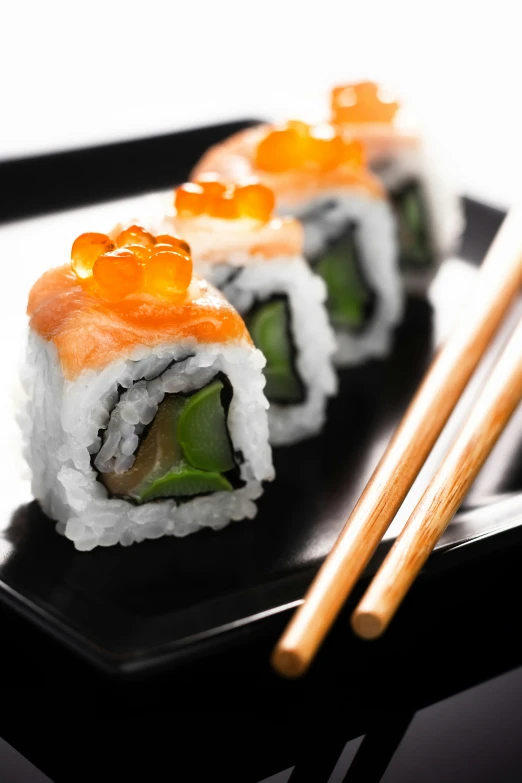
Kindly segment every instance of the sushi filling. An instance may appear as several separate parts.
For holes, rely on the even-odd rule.
[[[353,332],[362,332],[372,317],[375,309],[376,297],[365,278],[357,249],[355,225],[351,222],[341,235],[329,241],[322,255],[312,260],[312,268],[325,281],[327,288],[327,309],[331,322],[335,328]]]
[[[264,374],[266,379],[265,394],[269,402],[281,404],[299,404],[305,400],[305,388],[296,367],[296,359],[297,351],[293,337],[290,309],[287,296],[277,296],[257,304],[243,317],[255,345],[264,355],[266,359]]]
[[[122,473],[101,473],[100,478],[112,496],[124,497],[140,504],[163,498],[186,498],[221,491],[231,491],[240,484],[238,467],[227,426],[227,414],[232,394],[230,386],[224,377],[219,376],[203,388],[191,394],[166,394],[149,428],[143,432],[134,463],[130,469]]]
[[[434,261],[434,256],[432,244],[429,233],[427,211],[420,184],[412,180],[390,194],[394,210],[397,218],[400,248],[400,266],[405,269],[422,269],[430,266]]]

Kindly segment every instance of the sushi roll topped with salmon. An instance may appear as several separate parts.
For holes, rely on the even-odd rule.
[[[275,126],[265,125],[243,131],[209,150],[198,163],[192,175],[195,181],[208,174],[215,174],[225,181],[240,182],[254,176],[274,192],[278,204],[297,205],[321,192],[344,187],[358,188],[380,199],[383,194],[383,188],[379,181],[366,166],[363,147],[359,141],[345,138],[333,124],[310,125],[300,121],[289,121],[284,124]]]
[[[398,250],[394,218],[382,183],[366,165],[364,147],[357,139],[348,137],[332,123],[312,125],[299,121],[290,121],[282,125],[263,125],[239,133],[208,151],[195,168],[193,176],[196,181],[211,177],[241,183],[253,176],[274,192],[278,214],[295,218],[302,222],[304,233],[304,254],[313,271],[324,280],[327,288],[327,309],[337,342],[336,361],[339,366],[347,366],[385,355],[390,347],[393,328],[402,314],[402,287],[397,268]]]
[[[208,173],[195,182],[182,184],[175,192],[172,206],[161,230],[181,235],[189,242],[196,269],[219,288],[244,318],[255,344],[267,358],[265,394],[270,402],[268,415],[271,443],[278,445],[286,445],[318,433],[325,421],[327,399],[338,389],[332,361],[336,345],[325,307],[326,285],[310,268],[303,257],[304,227],[292,217],[279,217],[274,214],[275,196],[270,188],[252,179],[236,185]]]
[[[301,255],[303,247],[303,228],[295,219],[278,217],[275,213],[275,196],[273,190],[252,177],[237,185],[213,173],[204,175],[197,181],[185,183],[176,189],[171,209],[167,212],[165,230],[173,230],[180,235],[186,236],[199,270],[202,262],[220,261],[226,248],[227,257],[237,252],[252,256],[261,256],[267,259],[283,255],[292,257]]]
[[[348,138],[356,137],[363,143],[370,166],[379,177],[389,193],[397,219],[400,242],[400,263],[410,290],[422,291],[432,278],[443,258],[455,251],[463,226],[463,213],[458,199],[440,172],[440,166],[434,162],[433,155],[411,117],[397,99],[373,82],[362,82],[337,86],[331,92],[330,101],[331,121],[341,134]]]
[[[371,167],[377,167],[380,161],[385,160],[398,149],[416,149],[420,144],[420,138],[411,118],[395,97],[373,82],[362,82],[333,87],[330,97],[330,120],[340,133],[350,137],[354,136],[363,144],[368,162]]]
[[[28,311],[30,328],[25,385],[28,397],[25,424],[26,455],[33,474],[33,492],[48,515],[58,521],[60,530],[82,550],[170,535],[182,536],[208,526],[216,529],[256,513],[255,499],[262,493],[262,482],[274,478],[270,451],[263,375],[264,357],[254,346],[242,318],[221,292],[193,271],[188,242],[172,235],[153,235],[139,225],[109,234],[83,233],[72,245],[71,262],[47,272],[35,283],[29,297]]]

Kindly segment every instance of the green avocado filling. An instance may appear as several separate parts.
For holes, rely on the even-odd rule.
[[[208,386],[189,396],[167,395],[162,402],[149,430],[139,446],[134,464],[131,469],[121,474],[111,473],[102,475],[102,480],[112,495],[131,497],[140,504],[159,498],[172,497],[189,497],[219,491],[230,491],[234,488],[225,474],[236,467],[226,423],[226,415],[221,396],[224,386],[222,381],[214,380]]]
[[[266,364],[264,373],[266,380],[265,393],[268,401],[291,404],[301,402],[304,396],[302,383],[294,367],[293,355],[295,350],[292,341],[290,327],[290,317],[287,304],[284,299],[276,299],[260,305],[244,317],[253,341],[266,357]]]
[[[332,324],[337,328],[357,331],[362,329],[371,316],[375,297],[364,279],[359,267],[355,245],[353,228],[351,227],[341,238],[331,244],[324,253],[313,265],[314,269],[325,281],[327,288],[327,308]]]
[[[400,251],[400,266],[405,269],[424,269],[433,263],[433,252],[428,229],[428,223],[425,203],[418,183],[412,182],[391,194],[392,202],[396,215],[398,224]]]

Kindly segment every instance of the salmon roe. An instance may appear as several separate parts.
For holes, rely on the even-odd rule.
[[[79,278],[85,279],[91,276],[93,266],[97,258],[102,254],[112,251],[115,246],[108,236],[104,234],[91,232],[82,234],[74,241],[71,251],[71,264],[74,271]]]
[[[303,144],[308,136],[292,124],[288,124],[285,128],[275,129],[268,133],[258,146],[256,156],[256,163],[259,169],[274,172],[282,172],[290,169],[299,168],[302,162],[302,154]]]
[[[116,244],[119,248],[133,244],[151,248],[155,243],[155,239],[152,234],[140,226],[136,225],[132,225],[120,233],[116,239]]]
[[[159,244],[164,244],[179,248],[183,250],[190,255],[191,251],[189,244],[184,240],[180,238],[167,235],[158,235],[156,238],[156,242]]]
[[[221,181],[219,179],[217,175],[213,173],[206,173],[200,177],[197,183],[203,190],[205,196],[210,198],[223,196],[227,190],[227,186]]]
[[[172,246],[162,244],[155,247],[145,267],[145,290],[150,293],[160,292],[167,297],[178,296],[186,291],[192,278],[192,261],[190,255]]]
[[[137,244],[130,244],[125,246],[125,248],[131,251],[138,258],[140,262],[146,262],[150,256],[151,251],[151,247],[146,246]]]
[[[260,142],[256,151],[256,164],[258,168],[275,174],[294,169],[304,169],[326,171],[332,170],[342,165],[349,165],[353,167],[360,167],[364,165],[363,147],[358,141],[344,139],[331,124],[310,125],[299,121],[290,121],[285,126],[271,129]]]
[[[74,271],[91,292],[109,301],[118,301],[132,294],[145,293],[167,298],[184,293],[190,284],[192,276],[192,263],[189,245],[183,239],[164,234],[156,237],[140,226],[134,225],[117,234],[114,242],[104,234],[83,234],[74,242],[71,253],[71,265]]]
[[[241,218],[249,218],[265,222],[271,218],[275,203],[275,198],[271,189],[256,181],[243,185],[226,185],[213,174],[209,174],[194,183],[186,183],[178,188],[175,194],[174,203],[179,216],[199,216],[204,214],[220,219],[231,220]]]
[[[362,82],[336,87],[331,91],[331,101],[332,123],[392,123],[399,108],[399,103],[387,97],[376,83],[370,82]]]
[[[235,200],[233,193],[224,192],[222,196],[212,198],[207,201],[206,210],[205,210],[210,216],[227,220],[233,220],[239,217]]]
[[[235,199],[240,216],[256,218],[265,222],[269,220],[272,215],[275,205],[275,197],[273,192],[270,188],[254,183],[235,188]]]
[[[111,252],[99,256],[93,267],[93,277],[102,295],[105,299],[117,301],[142,289],[144,274],[143,267],[136,255],[129,248],[119,248]]]
[[[178,188],[175,193],[175,205],[177,212],[180,216],[189,215],[200,214],[205,211],[206,200],[204,191],[201,185],[194,183],[185,183]]]

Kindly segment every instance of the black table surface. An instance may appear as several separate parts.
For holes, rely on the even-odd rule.
[[[221,780],[255,783],[280,773],[277,783],[287,780],[346,781],[517,781],[522,779],[522,647],[519,630],[522,542],[514,542],[508,550],[491,552],[479,560],[417,582],[387,636],[377,644],[355,640],[347,622],[356,597],[347,606],[306,679],[294,682],[280,680],[268,667],[268,657],[277,633],[177,671],[130,682],[110,679],[92,669],[6,608],[1,609],[0,682],[1,693],[0,736],[53,781],[114,780]],[[4,756],[0,751],[0,773]]]

